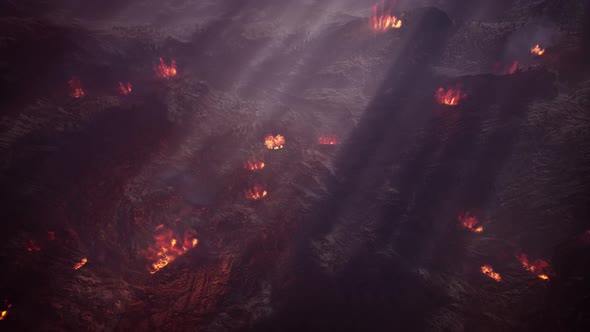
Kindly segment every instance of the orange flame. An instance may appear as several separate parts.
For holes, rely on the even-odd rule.
[[[247,199],[254,200],[259,200],[267,196],[268,193],[264,186],[255,185],[253,188],[246,190],[245,195]]]
[[[253,171],[257,171],[262,169],[265,167],[265,163],[263,161],[256,158],[253,158],[249,160],[244,164],[244,168]]]
[[[318,143],[322,145],[335,145],[340,144],[335,136],[322,136],[318,138]]]
[[[545,270],[549,268],[549,263],[543,260],[539,259],[536,260],[532,263],[530,263],[526,254],[521,253],[515,255],[517,259],[526,270],[531,272],[537,275],[541,279],[545,280],[549,280],[549,276],[547,274]]]
[[[284,147],[285,141],[285,137],[281,135],[271,136],[273,135],[268,135],[265,137],[265,141],[264,143],[267,148],[273,150],[281,149]]]
[[[489,265],[485,265],[481,266],[481,272],[487,276],[493,279],[497,282],[501,282],[501,277],[499,273],[494,272],[492,267]]]
[[[125,95],[125,96],[130,94],[132,90],[132,84],[129,82],[125,83],[125,84],[122,82],[118,82],[118,90],[121,95]]]
[[[380,14],[378,16],[378,8],[377,4],[373,5],[372,11],[372,15],[370,19],[370,27],[375,31],[379,31],[383,32],[392,29],[398,29],[402,27],[402,20],[394,16],[392,16],[390,10],[386,11],[384,8],[383,2],[381,6]]]
[[[462,215],[459,215],[458,218],[459,221],[462,225],[464,227],[475,233],[479,233],[483,232],[484,228],[481,226],[475,226],[480,223],[479,222],[475,216],[470,215],[470,214],[471,213],[467,212]]]
[[[459,85],[454,87],[450,87],[446,89],[441,87],[436,91],[435,97],[438,103],[451,106],[455,106],[459,104],[460,100],[461,100],[467,97],[467,95],[461,91]]]
[[[161,78],[168,79],[177,75],[176,63],[174,59],[171,60],[170,65],[167,65],[162,57],[160,57],[159,61],[161,61],[159,65],[155,67],[155,69],[157,76]]]
[[[173,231],[169,229],[164,229],[162,232],[154,236],[155,244],[153,248],[149,248],[143,252],[146,258],[152,262],[148,269],[151,274],[154,274],[167,265],[193,248],[198,244],[198,239],[190,232],[185,232],[182,244],[176,238]]]
[[[530,50],[531,54],[540,56],[544,54],[545,53],[545,49],[542,48],[541,49],[539,44],[537,44]]]
[[[82,85],[80,81],[77,77],[72,77],[68,82],[70,89],[72,90],[69,95],[72,97],[77,98],[83,97],[85,94],[84,89],[83,91]]]
[[[8,313],[8,309],[9,309],[13,306],[10,304],[9,303],[6,310],[4,310],[0,311],[0,321],[4,320],[6,317]]]
[[[74,265],[73,269],[76,270],[80,269],[82,267],[87,263],[88,259],[85,257],[81,259],[82,260],[78,262]]]

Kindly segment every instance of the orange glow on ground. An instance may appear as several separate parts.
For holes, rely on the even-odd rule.
[[[372,15],[370,19],[370,28],[375,31],[385,32],[391,29],[398,29],[402,27],[402,20],[396,17],[391,15],[391,10],[385,10],[383,2],[382,1],[380,11],[377,4],[373,5],[372,10]]]
[[[549,263],[543,260],[538,259],[531,263],[528,259],[527,255],[523,253],[515,255],[516,259],[520,262],[524,269],[533,273],[538,277],[543,280],[549,280],[549,277],[546,271],[549,267]]]
[[[269,149],[274,150],[281,149],[283,148],[286,141],[284,136],[280,135],[273,136],[271,135],[267,135],[264,142],[265,146]]]
[[[33,239],[27,241],[27,251],[31,252],[35,251],[36,252],[40,251],[41,249],[36,243]]]
[[[74,98],[80,98],[84,96],[85,95],[85,91],[83,90],[82,85],[80,81],[77,77],[72,77],[68,82],[69,88],[70,86],[71,91],[69,95]]]
[[[467,97],[467,95],[461,91],[459,85],[454,87],[450,87],[446,88],[441,87],[436,91],[435,98],[438,103],[451,106],[455,106],[459,104],[459,102]]]
[[[481,272],[492,279],[493,279],[497,282],[501,282],[501,277],[499,273],[494,272],[492,267],[489,265],[483,265],[481,268]]]
[[[268,193],[264,186],[256,185],[250,189],[246,190],[245,195],[246,198],[252,200],[258,200],[262,199],[267,196]]]
[[[541,49],[539,44],[537,44],[530,50],[531,54],[539,56],[543,55],[545,53],[545,49],[542,48]]]
[[[265,166],[265,165],[264,161],[261,160],[253,157],[244,164],[244,168],[249,170],[254,171],[262,170]]]
[[[166,79],[169,79],[177,75],[177,72],[176,63],[174,59],[171,60],[170,65],[167,65],[162,57],[160,57],[159,61],[161,61],[159,65],[155,67],[155,70],[158,77]]]
[[[118,82],[118,90],[121,95],[125,95],[125,96],[130,94],[132,90],[132,86],[130,82],[125,83],[121,82]]]
[[[88,261],[88,259],[86,258],[82,258],[81,261],[77,262],[72,269],[77,270],[84,266]]]
[[[198,240],[192,232],[185,232],[183,239],[179,241],[172,230],[164,228],[163,225],[158,225],[156,228],[160,233],[154,236],[155,243],[154,246],[143,251],[144,256],[152,263],[148,268],[148,271],[152,274],[156,273],[179,257],[183,255],[191,249],[197,246]]]
[[[459,215],[458,218],[459,221],[463,227],[475,233],[482,233],[484,229],[482,226],[476,226],[480,223],[479,222],[475,216],[473,216],[468,212],[467,212],[462,215]]]
[[[321,145],[335,145],[339,144],[339,142],[335,136],[322,136],[318,138],[318,143]]]

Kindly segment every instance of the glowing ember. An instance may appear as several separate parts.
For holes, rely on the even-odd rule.
[[[168,65],[165,63],[163,58],[159,58],[160,63],[159,65],[155,67],[155,69],[157,76],[161,78],[168,79],[177,75],[176,63],[174,59],[171,60],[170,65]]]
[[[501,275],[493,271],[493,268],[489,265],[485,265],[481,267],[481,272],[487,276],[493,279],[497,282],[501,282]]]
[[[121,95],[125,95],[125,96],[130,94],[132,90],[132,86],[130,82],[125,83],[121,82],[118,82],[118,90]]]
[[[546,280],[550,279],[546,272],[549,267],[549,263],[543,260],[539,259],[535,260],[534,262],[530,263],[526,254],[522,253],[516,255],[517,260],[521,263],[525,270],[529,271],[537,275],[541,279]]]
[[[530,50],[531,54],[540,56],[544,54],[545,53],[545,49],[540,48],[540,46],[541,45],[537,44]]]
[[[339,143],[335,136],[322,136],[318,138],[318,143],[322,145],[335,145],[339,144]]]
[[[265,163],[262,161],[256,158],[253,158],[249,160],[244,164],[244,168],[253,171],[257,171],[262,169],[265,167]]]
[[[185,232],[184,237],[180,242],[176,237],[172,230],[168,229],[158,228],[163,231],[154,236],[155,242],[154,247],[149,248],[143,252],[146,258],[151,261],[151,265],[148,267],[148,271],[152,274],[157,272],[164,267],[193,248],[198,244],[198,240],[192,232]]]
[[[27,251],[31,252],[35,251],[36,252],[40,251],[42,249],[38,246],[37,246],[34,240],[28,240],[27,243]]]
[[[72,97],[77,98],[83,97],[85,94],[84,89],[83,91],[82,85],[80,81],[77,77],[74,77],[68,81],[71,91],[69,95]]]
[[[246,198],[252,200],[259,200],[267,196],[268,192],[267,191],[263,186],[255,185],[254,187],[246,191],[245,194]]]
[[[10,309],[12,305],[10,303],[7,307],[7,309],[5,310],[0,311],[0,321],[4,320],[6,317],[8,313],[8,309]]]
[[[273,150],[281,149],[284,147],[285,141],[285,137],[281,135],[271,136],[273,135],[268,135],[265,137],[265,141],[264,143],[267,148]]]
[[[370,19],[370,28],[375,31],[379,31],[383,32],[392,29],[398,29],[402,27],[402,21],[396,17],[391,15],[391,10],[385,10],[382,2],[381,7],[378,15],[378,8],[377,4],[373,5],[372,15]]]
[[[462,215],[459,215],[458,218],[459,221],[462,225],[464,227],[475,233],[480,233],[484,230],[482,226],[478,226],[476,225],[480,223],[479,222],[476,217],[469,214],[469,212],[467,212]]]
[[[446,105],[453,106],[458,105],[461,100],[467,97],[467,95],[461,91],[459,85],[454,87],[450,87],[446,89],[441,87],[436,91],[435,97],[438,103]]]
[[[86,258],[82,258],[81,261],[77,262],[74,266],[73,269],[76,270],[80,269],[82,267],[87,263],[88,259],[85,257]]]
[[[2,310],[4,311],[0,311],[0,321],[5,319],[6,316],[8,311],[6,310]]]

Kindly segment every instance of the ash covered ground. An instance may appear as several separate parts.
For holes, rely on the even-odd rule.
[[[260,0],[83,2],[23,0],[0,3],[0,192],[2,219],[0,238],[0,329],[19,331],[590,331],[590,4],[584,0],[422,1],[280,1]]]

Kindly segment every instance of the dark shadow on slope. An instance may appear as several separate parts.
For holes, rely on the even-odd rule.
[[[429,64],[435,62],[440,55],[450,23],[445,14],[436,9],[424,9],[416,21],[414,29],[404,38],[413,39],[412,46],[404,49],[392,66],[391,73],[364,116],[358,129],[352,134],[336,164],[338,168],[337,178],[329,184],[331,197],[317,207],[299,235],[299,244],[296,249],[296,283],[276,297],[284,305],[273,318],[257,326],[252,330],[287,330],[322,331],[345,330],[377,330],[401,324],[405,330],[412,326],[418,326],[420,317],[410,314],[415,308],[408,306],[404,308],[394,301],[387,301],[390,305],[379,308],[385,302],[371,301],[382,296],[389,298],[402,290],[395,281],[377,285],[365,276],[384,274],[413,284],[412,278],[403,271],[389,266],[379,257],[369,256],[352,261],[341,274],[333,279],[326,275],[317,267],[309,247],[309,240],[320,238],[329,232],[338,219],[346,201],[350,200],[361,189],[362,173],[370,167],[379,150],[386,144],[391,130],[402,129],[394,124],[407,120],[409,109],[396,110],[399,106],[391,103],[393,96],[406,100],[420,93],[424,84],[430,80]],[[367,270],[365,264],[369,261],[373,267]],[[385,309],[390,312],[383,315]],[[423,298],[428,298],[427,291]]]
[[[72,263],[84,256],[97,263],[108,265],[103,276],[120,274],[128,263],[128,253],[133,252],[130,247],[136,231],[127,220],[120,224],[113,223],[117,230],[112,236],[101,235],[109,226],[104,223],[115,218],[108,214],[113,211],[124,193],[123,189],[129,178],[133,178],[150,159],[152,151],[158,147],[161,141],[170,139],[173,135],[170,124],[165,118],[165,106],[152,98],[151,103],[125,109],[119,108],[106,109],[94,117],[93,121],[79,131],[55,136],[43,131],[25,137],[14,146],[13,161],[1,173],[2,190],[0,194],[4,212],[3,233],[9,239],[18,233],[28,233],[41,248],[39,252],[28,253],[20,242],[3,249],[0,263],[3,271],[1,292],[19,309],[13,312],[7,327],[22,331],[36,331],[43,328],[39,325],[47,321],[62,322],[62,326],[51,327],[60,330],[76,329],[83,323],[75,321],[76,317],[56,317],[58,311],[51,305],[68,297],[66,287],[73,272]],[[50,230],[55,233],[55,240],[49,240],[46,233]],[[30,193],[26,192],[27,185],[41,189]],[[38,151],[38,147],[49,147]]]
[[[445,290],[435,288],[416,276],[415,271],[418,266],[456,266],[464,255],[460,243],[440,247],[440,234],[446,234],[447,222],[461,207],[483,207],[493,193],[493,183],[518,137],[528,102],[536,98],[555,96],[553,75],[541,71],[501,77],[489,75],[465,77],[460,80],[470,97],[459,106],[452,108],[435,104],[433,94],[437,87],[429,68],[440,56],[450,24],[443,12],[433,9],[423,11],[423,21],[414,33],[407,36],[415,41],[397,60],[377,96],[366,112],[359,126],[344,147],[336,163],[338,172],[329,185],[330,197],[318,205],[299,234],[293,285],[279,292],[275,297],[281,308],[274,317],[256,326],[256,330],[354,331],[399,329],[406,331],[422,331],[428,326],[431,312],[447,303]],[[331,274],[317,263],[318,252],[311,248],[314,240],[320,241],[338,225],[339,229],[362,243],[344,267]],[[394,202],[379,203],[381,187],[390,182],[399,193]],[[378,208],[374,223],[363,219],[363,211],[376,204]],[[347,256],[339,248],[322,247],[326,256]],[[372,240],[363,239],[366,226],[374,227]],[[350,214],[357,216],[354,222],[343,223],[343,219],[350,220]],[[398,170],[390,171],[392,165],[399,165]],[[340,245],[359,245],[351,242]]]

